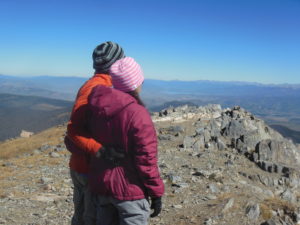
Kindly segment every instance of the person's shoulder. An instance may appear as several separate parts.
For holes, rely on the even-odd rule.
[[[99,103],[103,101],[107,98],[113,98],[109,96],[111,96],[113,91],[111,87],[108,87],[104,85],[100,84],[93,86],[92,88],[91,86],[90,92],[88,96],[88,101],[90,105],[99,105]]]
[[[130,110],[131,111],[133,115],[137,116],[138,115],[150,117],[150,113],[148,111],[145,106],[140,105],[139,103],[135,101],[135,102],[131,104],[128,106],[128,110]]]
[[[83,84],[79,90],[79,95],[88,94],[97,86],[100,85],[108,87],[111,87],[111,83],[109,79],[110,78],[104,79],[102,77],[94,76],[89,79]]]
[[[96,74],[87,81],[87,84],[94,86],[98,85],[102,85],[111,87],[112,86],[111,77],[108,75],[102,74],[100,75]]]

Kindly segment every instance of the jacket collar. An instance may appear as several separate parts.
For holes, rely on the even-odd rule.
[[[94,74],[93,78],[94,77],[100,78],[105,80],[105,82],[107,82],[111,83],[112,81],[111,76],[107,74]]]

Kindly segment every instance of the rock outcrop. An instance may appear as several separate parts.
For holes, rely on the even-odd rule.
[[[267,174],[258,172],[254,174],[239,173],[243,176],[253,181],[258,181],[266,187],[258,191],[270,197],[278,197],[283,200],[292,203],[299,204],[300,173],[300,149],[290,140],[284,138],[277,132],[264,123],[265,122],[238,106],[228,109],[221,109],[220,105],[209,105],[204,107],[186,107],[168,108],[158,113],[154,113],[153,120],[157,122],[172,123],[170,127],[160,129],[158,133],[159,139],[165,146],[167,141],[178,141],[178,149],[184,151],[190,150],[191,154],[195,156],[201,157],[206,151],[211,153],[216,151],[220,154],[211,158],[221,157],[222,152],[233,151],[234,153],[229,160],[224,163],[228,166],[235,166],[235,161],[237,157],[242,156],[252,162],[260,169],[267,172]],[[256,220],[259,215],[259,206],[256,205],[247,207],[247,216]],[[192,122],[189,135],[182,134],[186,127],[179,125],[188,121]],[[200,176],[205,176],[205,173],[197,171]],[[174,127],[182,132],[173,132]],[[293,216],[293,222],[300,222]],[[216,190],[210,186],[210,190]],[[259,190],[254,185],[254,189]],[[269,187],[275,191],[270,191]]]

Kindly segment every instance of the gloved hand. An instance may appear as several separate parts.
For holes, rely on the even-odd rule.
[[[97,158],[100,158],[104,152],[105,150],[103,147],[103,145],[95,154],[96,159]]]
[[[125,157],[124,151],[119,149],[118,148],[118,152],[115,147],[109,146],[102,146],[95,155],[96,158],[100,158],[101,157],[108,161],[113,163],[114,164],[118,164],[120,160],[121,159]]]
[[[149,216],[154,217],[155,217],[159,215],[162,209],[162,201],[161,197],[157,197],[155,198],[151,198],[151,209],[152,209],[155,211]]]

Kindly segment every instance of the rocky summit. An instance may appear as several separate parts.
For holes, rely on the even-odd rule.
[[[265,225],[289,225],[300,224],[300,147],[289,140],[284,138],[261,120],[245,110],[237,106],[232,108],[223,109],[218,105],[209,105],[201,107],[192,107],[184,106],[175,108],[171,107],[151,115],[156,126],[159,143],[159,166],[166,188],[166,192],[163,198],[163,210],[160,216],[150,220],[151,225],[219,224],[230,225],[252,224]],[[40,147],[18,156],[0,160],[1,171],[0,202],[0,224],[36,225],[51,224],[69,224],[73,212],[72,195],[72,184],[70,179],[68,166],[69,154],[62,143],[65,126],[60,126],[62,131],[57,137],[59,144],[55,145],[48,145],[46,139]],[[29,142],[35,135],[24,140]]]

